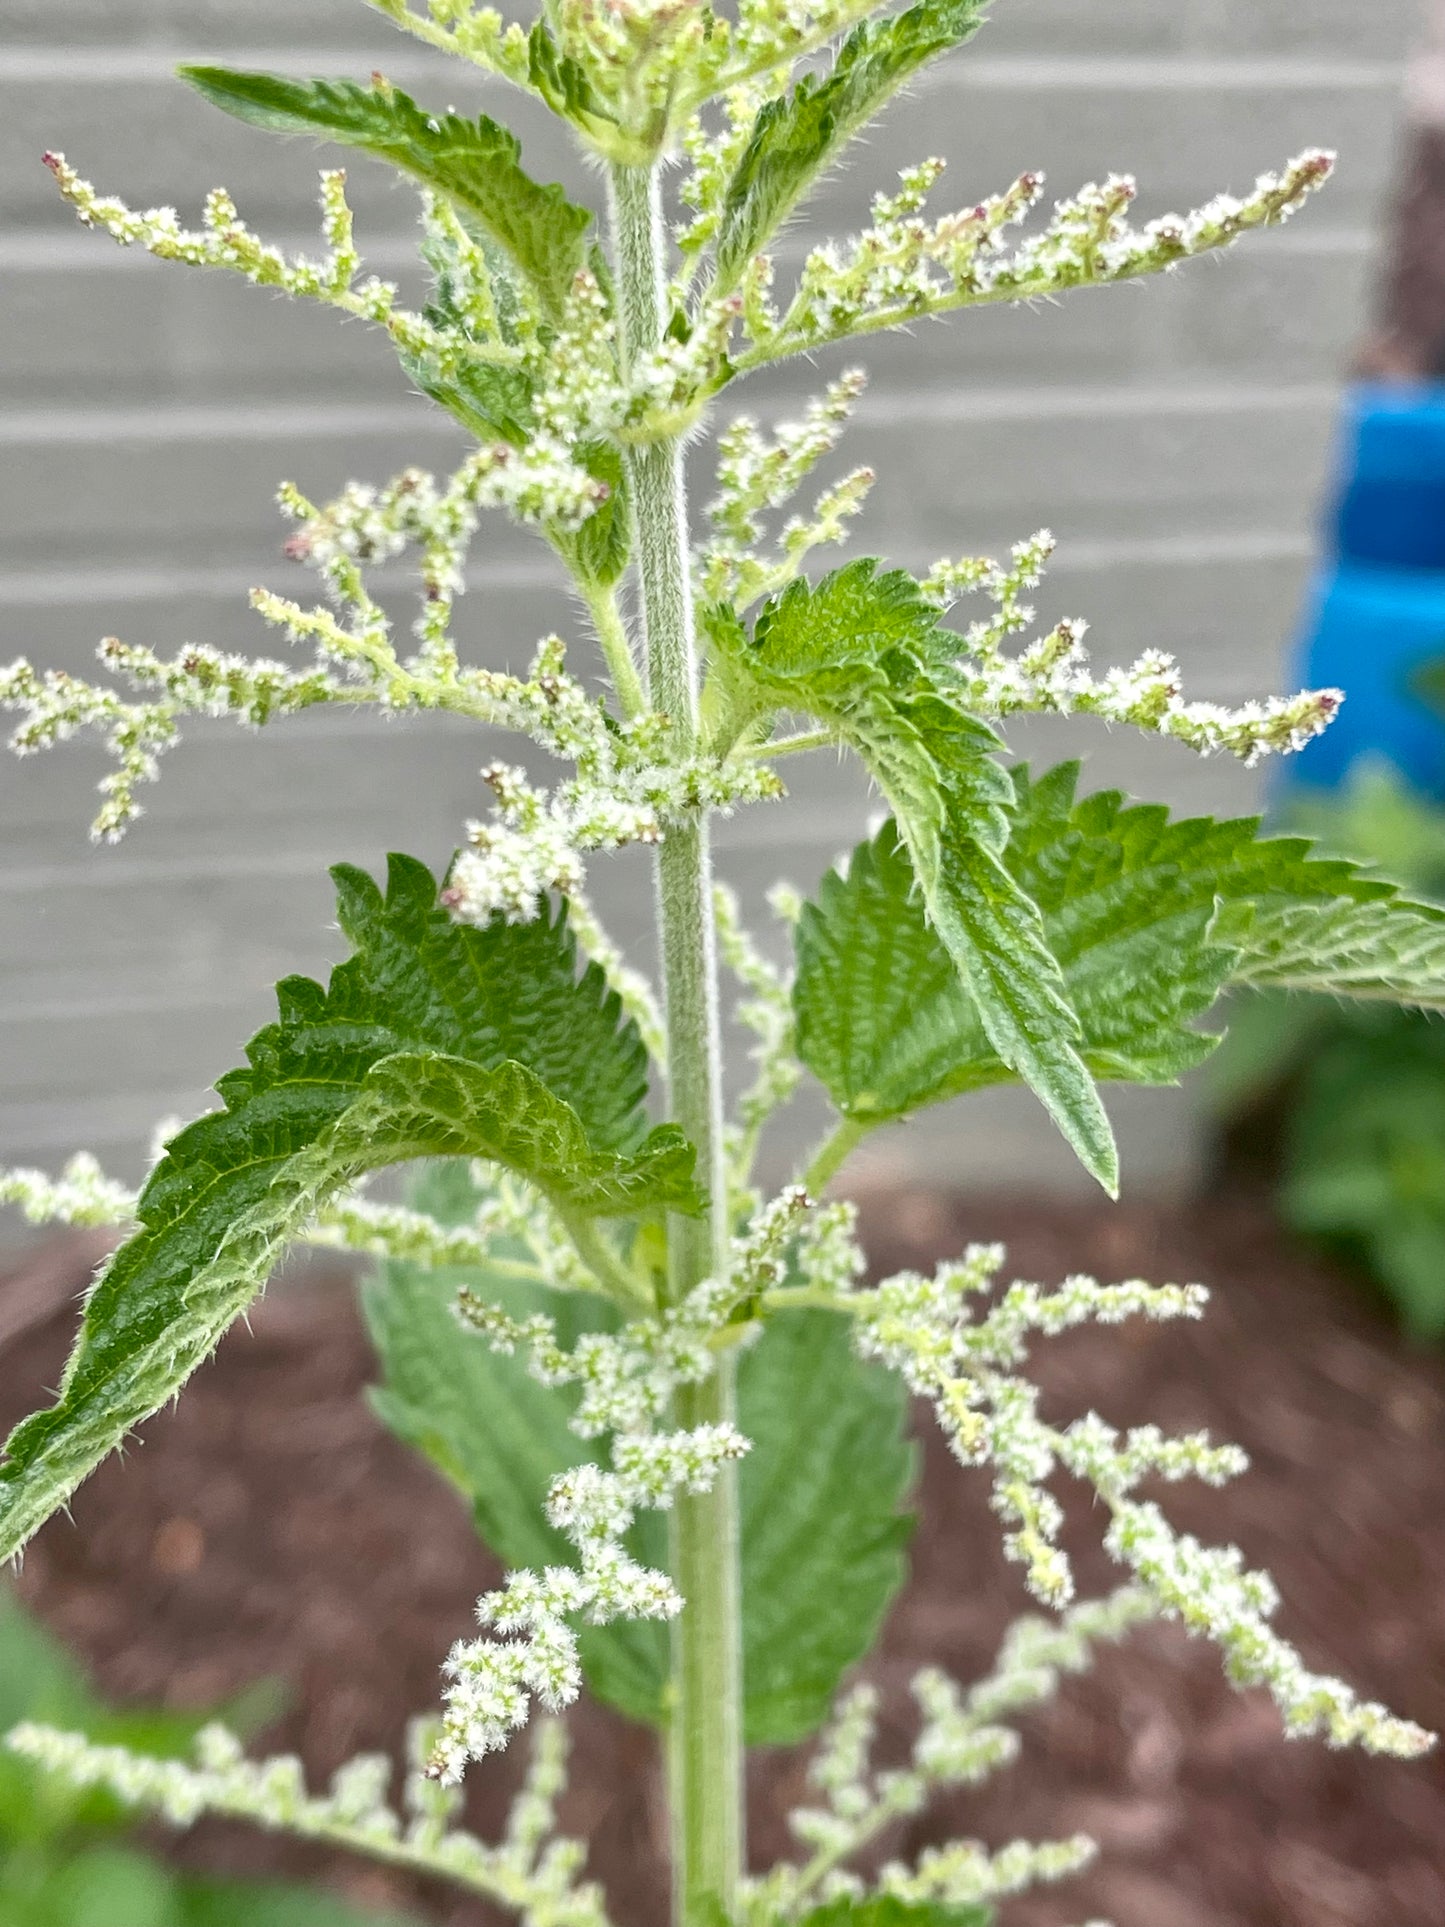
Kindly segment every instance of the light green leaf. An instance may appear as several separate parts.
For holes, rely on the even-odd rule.
[[[904,1547],[912,1522],[899,1511],[913,1478],[913,1452],[906,1440],[906,1399],[894,1377],[855,1359],[842,1320],[810,1311],[774,1321],[740,1366],[739,1421],[753,1443],[740,1475],[744,1618],[745,1726],[750,1744],[800,1740],[824,1719],[842,1674],[868,1651],[904,1572]],[[597,1448],[567,1429],[576,1394],[539,1385],[520,1358],[494,1355],[479,1337],[460,1338],[451,1306],[462,1284],[519,1317],[543,1309],[556,1319],[563,1343],[616,1322],[604,1301],[542,1291],[496,1274],[386,1262],[364,1288],[363,1306],[384,1373],[374,1401],[388,1424],[435,1463],[473,1505],[480,1534],[513,1567],[537,1567],[569,1558],[565,1542],[546,1524],[542,1501],[557,1472],[595,1456]],[[636,1719],[660,1723],[669,1661],[665,1628],[621,1621],[582,1632],[583,1665],[592,1691]],[[478,1200],[462,1165],[428,1172],[417,1202],[448,1222],[475,1212]],[[666,1531],[660,1515],[643,1513],[631,1538],[632,1550],[651,1565],[666,1566]]]
[[[153,1860],[125,1848],[101,1846],[72,1851],[46,1882],[41,1917],[69,1927],[186,1927],[186,1918],[173,1874]]]
[[[839,48],[831,71],[825,77],[805,76],[786,97],[765,102],[725,192],[717,237],[716,292],[725,293],[736,285],[751,257],[767,244],[821,174],[836,161],[847,144],[923,64],[967,40],[983,21],[984,0],[923,0],[903,12],[858,24]]]
[[[1013,797],[1011,781],[996,759],[999,742],[991,730],[961,707],[953,693],[952,657],[959,646],[911,577],[862,561],[834,572],[814,587],[798,581],[760,611],[751,643],[714,615],[712,629],[734,678],[758,710],[802,709],[828,724],[862,757],[893,808],[928,921],[950,957],[993,1053],[1036,1092],[1088,1170],[1112,1193],[1117,1187],[1117,1157],[1107,1117],[1079,1048],[1081,1030],[1036,904],[1001,860]]]
[[[892,1894],[876,1893],[859,1898],[840,1896],[814,1909],[804,1916],[798,1927],[989,1927],[994,1918],[993,1908],[983,1905],[950,1905],[937,1901],[906,1901]]]
[[[539,185],[521,168],[517,137],[483,114],[474,121],[453,113],[430,113],[400,90],[379,79],[368,87],[349,80],[303,79],[209,66],[182,66],[179,74],[220,109],[255,126],[285,133],[308,133],[359,149],[392,164],[446,197],[478,232],[504,249],[552,315],[559,313],[583,260],[582,237],[592,218],[589,212],[571,203],[560,184]]]
[[[562,914],[516,925],[499,918],[480,931],[451,923],[425,865],[393,856],[385,899],[364,872],[336,869],[340,922],[356,953],[333,971],[328,990],[300,977],[278,985],[280,1019],[252,1039],[248,1066],[217,1081],[225,1109],[199,1119],[172,1139],[137,1203],[138,1231],[109,1261],[92,1293],[56,1405],[23,1421],[10,1436],[0,1474],[0,1558],[16,1550],[128,1430],[170,1398],[254,1296],[280,1253],[337,1184],[398,1154],[408,1140],[436,1149],[436,1134],[422,1132],[391,1070],[366,1083],[382,1060],[445,1055],[486,1074],[504,1073],[513,1095],[549,1096],[545,1120],[535,1109],[504,1146],[503,1126],[474,1090],[475,1124],[486,1113],[494,1144],[534,1161],[544,1145],[587,1148],[581,1163],[548,1182],[610,1211],[624,1189],[639,1203],[679,1193],[686,1154],[673,1132],[646,1134],[646,1049],[595,964],[577,976],[577,952]],[[456,1104],[455,1073],[446,1074],[434,1094]],[[412,1140],[391,1114],[413,1117]],[[360,1098],[363,1107],[346,1127],[340,1121]]]
[[[1117,791],[1076,799],[1078,765],[1065,763],[1033,783],[1026,770],[1014,773],[1018,800],[1002,862],[1042,916],[1044,937],[1082,1027],[1081,1056],[1096,1077],[1151,1084],[1172,1082],[1207,1055],[1218,1040],[1193,1028],[1229,981],[1281,981],[1288,966],[1282,933],[1292,932],[1301,953],[1313,946],[1320,986],[1350,994],[1445,994],[1445,950],[1438,950],[1445,919],[1344,862],[1316,857],[1302,838],[1260,838],[1258,820],[1171,819],[1158,806],[1129,806]],[[845,1114],[875,1122],[1014,1075],[988,1037],[981,1015],[928,920],[911,859],[891,824],[853,854],[846,876],[831,874],[799,923],[796,998],[799,1052]],[[1331,947],[1341,930],[1353,933],[1353,946]]]
[[[1232,981],[1260,988],[1326,993],[1445,1010],[1445,909],[1393,895],[1365,898],[1343,897],[1325,905],[1268,900],[1257,906],[1228,905],[1216,924],[1220,940],[1234,943],[1240,950]]]
[[[666,1209],[697,1213],[703,1202],[693,1177],[695,1151],[677,1125],[659,1125],[630,1153],[594,1150],[575,1110],[558,1098],[525,1066],[510,1059],[491,1069],[449,1055],[404,1053],[384,1058],[369,1071],[360,1093],[317,1146],[330,1185],[387,1165],[434,1157],[476,1157],[504,1165],[533,1184],[563,1211],[611,1218]]]
[[[220,1881],[188,1876],[180,1886],[179,1927],[422,1927],[417,1915],[361,1908],[316,1886],[303,1887],[264,1882]]]

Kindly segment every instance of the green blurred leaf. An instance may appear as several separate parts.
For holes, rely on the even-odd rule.
[[[263,1882],[223,1882],[187,1877],[180,1889],[177,1927],[421,1927],[415,1915],[359,1907],[322,1888],[300,1887]]]
[[[499,917],[481,931],[455,925],[440,905],[435,882],[423,864],[393,856],[385,899],[369,876],[343,865],[335,871],[341,925],[357,953],[333,971],[328,990],[300,977],[279,984],[280,1019],[251,1041],[248,1066],[217,1081],[225,1109],[203,1117],[173,1138],[138,1200],[139,1230],[112,1258],[91,1295],[58,1402],[15,1428],[0,1469],[0,1557],[15,1551],[126,1432],[174,1393],[253,1297],[287,1242],[336,1186],[399,1155],[489,1144],[493,1155],[520,1158],[525,1175],[543,1176],[538,1161],[555,1152],[570,1161],[548,1178],[576,1209],[618,1210],[685,1197],[688,1147],[669,1126],[645,1135],[646,1056],[641,1040],[596,965],[577,975],[577,952],[562,914],[516,925]],[[422,1059],[443,1056],[460,1062],[427,1074],[434,1099],[453,1108],[426,1128],[389,1058],[404,1058],[419,1078]],[[529,1105],[525,1122],[504,1116],[507,1100]]]
[[[929,60],[963,42],[976,31],[984,16],[984,0],[923,0],[898,14],[862,22],[844,40],[826,77],[805,76],[786,97],[765,102],[725,191],[716,244],[716,292],[731,291],[752,257],[769,242],[821,174],[836,162],[845,146],[868,124],[906,81]]]
[[[452,113],[430,113],[400,90],[379,79],[368,86],[344,79],[297,79],[261,72],[240,72],[213,66],[182,66],[180,76],[220,109],[250,124],[282,133],[308,133],[356,148],[399,168],[447,198],[478,233],[503,248],[552,314],[559,313],[583,260],[582,238],[592,219],[588,211],[572,204],[559,184],[537,184],[520,165],[518,139],[508,130],[482,114],[474,121]]]
[[[1309,1059],[1286,1141],[1287,1173],[1281,1201],[1287,1219],[1297,1230],[1327,1240],[1365,1264],[1392,1298],[1408,1331],[1419,1340],[1445,1337],[1445,1036],[1438,1025],[1407,1013],[1380,1011],[1361,1023],[1340,1024]]]
[[[913,1476],[913,1453],[905,1438],[906,1398],[894,1377],[855,1359],[842,1321],[823,1313],[797,1313],[776,1321],[740,1363],[739,1420],[754,1446],[741,1468],[745,1722],[750,1744],[799,1740],[824,1719],[842,1673],[868,1650],[905,1570],[903,1550],[912,1523],[900,1511]],[[567,1429],[575,1393],[541,1386],[519,1358],[493,1354],[479,1337],[460,1337],[451,1307],[462,1284],[520,1317],[541,1309],[556,1318],[563,1343],[616,1322],[603,1301],[553,1293],[471,1269],[435,1270],[388,1261],[363,1288],[363,1303],[384,1376],[373,1398],[386,1423],[434,1462],[472,1504],[481,1536],[510,1567],[537,1567],[571,1557],[565,1541],[546,1524],[542,1502],[557,1472],[595,1456],[596,1448]],[[582,1631],[583,1663],[593,1692],[636,1719],[660,1722],[668,1664],[665,1627],[624,1621]],[[470,1217],[479,1202],[463,1166],[428,1173],[417,1202],[448,1222]],[[660,1514],[643,1513],[630,1540],[635,1555],[656,1566],[666,1566],[666,1531]]]
[[[260,1683],[224,1706],[193,1713],[170,1712],[152,1707],[113,1707],[97,1693],[79,1662],[6,1588],[0,1585],[0,1736],[25,1719],[87,1733],[92,1739],[166,1758],[186,1755],[198,1730],[209,1718],[220,1717],[242,1734],[254,1729],[280,1712],[285,1696],[279,1685]],[[128,1813],[107,1792],[72,1790],[0,1748],[0,1839],[34,1844],[57,1839],[76,1826],[91,1831],[130,1825]]]
[[[800,1927],[989,1927],[994,1917],[992,1908],[980,1905],[951,1906],[935,1901],[905,1901],[891,1894],[875,1894],[859,1899],[839,1897],[816,1908],[803,1917]]]

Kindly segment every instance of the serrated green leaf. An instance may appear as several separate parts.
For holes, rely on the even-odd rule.
[[[122,1436],[174,1393],[255,1295],[277,1257],[332,1189],[416,1143],[428,1154],[487,1115],[496,1153],[535,1161],[549,1150],[582,1157],[545,1179],[578,1210],[680,1195],[687,1152],[673,1132],[647,1134],[645,1046],[595,964],[582,973],[564,915],[470,930],[450,921],[424,864],[393,856],[385,899],[370,877],[345,865],[335,870],[341,925],[356,953],[332,972],[328,990],[300,977],[278,985],[279,1018],[248,1045],[249,1067],[217,1080],[224,1106],[174,1136],[137,1202],[139,1229],[110,1260],[92,1293],[57,1402],[15,1428],[0,1467],[0,1558],[16,1550]],[[439,1075],[432,1094],[455,1108],[426,1133],[396,1062],[366,1082],[383,1060],[411,1059],[416,1068],[437,1055],[460,1060],[477,1075],[470,1090],[460,1090],[455,1069]],[[532,1104],[524,1129],[497,1114],[498,1075],[518,1102]]]
[[[800,709],[821,718],[860,754],[893,808],[929,922],[950,956],[994,1054],[1035,1091],[1089,1171],[1111,1192],[1117,1188],[1117,1155],[1106,1113],[1079,1049],[1081,1030],[1036,904],[1001,860],[1014,796],[1010,779],[997,760],[998,738],[954,698],[951,661],[959,646],[911,577],[862,560],[832,573],[814,587],[799,580],[760,611],[751,642],[714,616],[711,627],[736,683],[758,709]]]
[[[381,1167],[433,1157],[473,1157],[499,1163],[529,1181],[563,1211],[598,1217],[615,1217],[668,1209],[697,1213],[703,1201],[694,1179],[695,1151],[677,1125],[658,1125],[632,1153],[594,1150],[576,1113],[523,1065],[509,1058],[493,1069],[441,1054],[402,1053],[384,1058],[369,1071],[359,1093],[318,1145],[318,1158],[331,1185]]]
[[[1097,1077],[1152,1084],[1172,1082],[1208,1054],[1217,1040],[1193,1028],[1228,981],[1269,981],[1268,971],[1294,969],[1283,940],[1291,932],[1300,953],[1313,949],[1322,986],[1346,994],[1401,995],[1412,975],[1415,996],[1445,993],[1445,919],[1343,861],[1317,857],[1303,838],[1260,838],[1258,820],[1171,819],[1160,806],[1128,806],[1120,793],[1106,790],[1076,801],[1078,766],[1070,762],[1035,781],[1016,771],[1017,802],[1003,864],[1042,914],[1044,935],[1082,1025],[1082,1058]],[[892,824],[853,853],[846,876],[831,874],[799,923],[795,1004],[800,1054],[845,1114],[875,1122],[1011,1076],[925,912],[912,861]]]
[[[814,1909],[804,1916],[798,1927],[989,1927],[994,1918],[993,1909],[985,1905],[951,1905],[936,1901],[907,1901],[889,1893],[876,1893],[860,1898],[840,1896]]]
[[[589,212],[571,203],[560,184],[539,185],[520,167],[518,138],[484,114],[473,121],[454,113],[430,113],[399,89],[379,80],[368,87],[346,79],[297,79],[261,72],[241,72],[213,66],[182,66],[179,74],[217,107],[250,124],[282,133],[308,133],[364,151],[406,172],[448,199],[478,232],[504,249],[552,315],[559,313],[583,260],[582,236],[592,220]]]
[[[775,1321],[740,1366],[740,1423],[753,1443],[740,1475],[746,1735],[751,1745],[800,1740],[824,1719],[842,1674],[867,1652],[904,1573],[904,1546],[912,1523],[900,1510],[913,1477],[913,1452],[906,1440],[906,1399],[895,1377],[855,1359],[842,1320],[810,1311]],[[462,1283],[519,1317],[544,1309],[557,1320],[563,1343],[616,1322],[604,1301],[548,1293],[491,1273],[386,1262],[364,1288],[363,1305],[385,1376],[373,1399],[386,1422],[438,1466],[472,1504],[481,1536],[510,1566],[537,1567],[569,1557],[566,1544],[546,1523],[542,1501],[555,1474],[596,1454],[566,1426],[576,1395],[540,1385],[519,1358],[494,1355],[479,1338],[459,1341],[451,1306]],[[668,1660],[667,1633],[661,1626],[626,1621],[582,1631],[583,1662],[591,1690],[632,1717],[655,1724],[662,1719]],[[470,1216],[478,1201],[463,1167],[428,1172],[417,1202],[449,1222]],[[630,1541],[637,1557],[665,1567],[667,1534],[660,1514],[643,1513]]]
[[[1445,909],[1397,895],[1360,900],[1347,896],[1324,906],[1270,901],[1251,907],[1228,905],[1216,924],[1220,940],[1237,946],[1240,957],[1232,973],[1233,981],[1257,988],[1326,993],[1445,1010]]]
[[[765,103],[725,191],[716,244],[716,292],[728,292],[736,285],[751,257],[767,244],[820,175],[833,165],[847,144],[923,64],[969,38],[984,18],[983,0],[923,0],[903,12],[858,24],[841,44],[830,72],[825,77],[807,76],[785,97]]]

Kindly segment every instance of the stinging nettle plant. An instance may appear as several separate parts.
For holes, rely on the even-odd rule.
[[[1099,1082],[1172,1083],[1218,1041],[1198,1024],[1232,983],[1445,1008],[1445,913],[1249,821],[1185,820],[1006,763],[1002,728],[1015,713],[1089,714],[1246,760],[1298,747],[1331,720],[1335,690],[1227,709],[1185,700],[1168,655],[1093,676],[1077,621],[1038,634],[1027,602],[1052,545],[1040,534],[1002,560],[941,560],[922,578],[866,560],[805,574],[813,550],[848,536],[872,477],[855,470],[779,527],[777,517],[838,442],[863,379],[844,369],[801,419],[767,435],[745,416],[722,428],[707,539],[692,547],[684,450],[747,373],[924,318],[1158,274],[1294,212],[1331,169],[1319,152],[1189,215],[1130,226],[1131,181],[1090,185],[1037,219],[1038,176],[939,217],[926,211],[944,163],[926,158],[876,199],[862,233],[812,248],[781,293],[770,247],[820,179],[899,89],[979,27],[983,0],[742,0],[729,18],[694,0],[547,0],[530,31],[466,0],[373,0],[398,27],[543,103],[568,125],[607,183],[606,222],[524,171],[517,139],[491,118],[428,110],[391,85],[188,68],[184,79],[242,121],[360,149],[417,182],[430,297],[419,313],[361,267],[341,171],[322,174],[323,257],[291,258],[254,235],[219,188],[197,229],[100,195],[58,154],[45,158],[82,221],[160,256],[228,270],[385,328],[408,380],[469,430],[475,446],[445,480],[412,469],[319,506],[287,484],[288,554],[321,578],[316,604],[257,589],[253,606],[309,663],[103,642],[112,685],[13,664],[0,678],[23,753],[94,728],[115,753],[95,834],[118,838],[186,715],[232,715],[258,726],[325,702],[453,712],[540,745],[563,769],[550,789],[500,760],[482,771],[494,799],[440,885],[419,861],[394,855],[384,887],[351,867],[334,873],[349,954],[325,987],[293,977],[212,1112],[170,1136],[138,1197],[78,1157],[59,1179],[16,1170],[2,1187],[33,1218],[130,1226],[95,1283],[57,1401],[16,1428],[0,1468],[0,1555],[14,1555],[100,1460],[181,1387],[294,1243],[342,1246],[378,1257],[364,1300],[383,1369],[378,1408],[461,1489],[510,1572],[448,1659],[440,1716],[419,1726],[399,1807],[383,1760],[360,1759],[317,1795],[289,1759],[251,1764],[224,1730],[208,1731],[192,1764],[150,1759],[31,1724],[9,1744],[60,1774],[186,1824],[207,1810],[240,1815],[451,1878],[543,1927],[602,1927],[607,1904],[554,1824],[564,1740],[547,1720],[505,1838],[487,1846],[456,1825],[463,1770],[588,1688],[665,1733],[677,1927],[927,1927],[986,1922],[1000,1897],[1082,1866],[1089,1841],[954,1843],[864,1879],[849,1864],[938,1789],[973,1783],[1014,1755],[1013,1718],[1141,1620],[1162,1616],[1216,1642],[1233,1681],[1272,1693],[1287,1731],[1408,1757],[1431,1736],[1307,1667],[1274,1630],[1269,1577],[1171,1528],[1157,1482],[1234,1477],[1243,1455],[1203,1437],[1043,1419],[1025,1369],[1030,1342],[1086,1321],[1199,1316],[1196,1285],[999,1283],[998,1249],[867,1286],[851,1208],[823,1193],[864,1136],[939,1100],[1010,1080],[1027,1084],[1107,1191],[1119,1175]],[[870,1646],[905,1568],[908,1394],[929,1400],[958,1459],[988,1478],[1008,1553],[1049,1616],[1022,1619],[981,1683],[922,1674],[912,1756],[892,1771],[873,1764],[873,1695],[839,1683]],[[711,818],[782,798],[785,757],[839,745],[862,761],[891,814],[807,902],[779,890],[793,968],[771,965],[710,873]],[[452,613],[484,506],[531,526],[565,564],[608,673],[594,688],[549,635],[522,676],[472,665],[457,650]],[[745,1745],[798,1741],[825,1725],[794,1863],[748,1873],[740,1803]],[[658,993],[609,940],[583,888],[592,853],[656,845]],[[752,1177],[760,1132],[808,1072],[837,1116],[794,1184],[766,1198]],[[1076,1603],[1051,1478],[1062,1470],[1092,1487],[1123,1588]],[[719,971],[738,981],[757,1071],[731,1118],[723,1102]],[[412,553],[422,588],[412,647],[373,600],[368,569]],[[419,1163],[406,1207],[367,1198],[369,1173]]]

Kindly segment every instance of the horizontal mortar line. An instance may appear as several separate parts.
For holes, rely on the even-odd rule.
[[[205,1090],[199,1086],[181,1090],[173,1089],[159,1093],[130,1092],[115,1096],[56,1101],[21,1101],[0,1106],[0,1142],[32,1142],[38,1149],[53,1146],[70,1152],[78,1142],[112,1142],[133,1137],[137,1132],[148,1133],[159,1120],[178,1114],[194,1116],[204,1107]]]
[[[0,413],[0,446],[26,447],[227,442],[333,440],[405,430],[458,441],[465,433],[442,412],[408,405],[316,404],[305,406],[224,404],[167,404],[159,407],[54,409]],[[973,422],[1121,417],[1312,409],[1336,404],[1339,384],[1316,382],[1263,384],[1190,382],[1177,384],[1106,383],[1048,388],[1036,383],[1007,388],[936,391],[928,386],[865,398],[856,413],[859,423]]]
[[[1341,389],[1336,382],[1260,383],[1098,384],[1049,388],[1037,385],[969,391],[953,387],[940,391],[928,386],[862,398],[854,417],[860,427],[900,426],[1099,419],[1197,416],[1206,417],[1238,413],[1312,412],[1336,407]]]
[[[256,570],[82,569],[0,574],[0,607],[87,607],[94,604],[161,601],[187,596],[227,601],[244,597],[256,578]],[[1050,573],[1139,565],[1244,561],[1255,559],[1299,559],[1314,553],[1314,541],[1296,530],[1266,531],[1199,536],[1192,534],[1099,540],[1063,538]],[[491,588],[514,593],[558,588],[558,577],[544,566],[521,563],[491,566],[468,580],[468,592],[479,599]],[[413,586],[410,579],[379,571],[374,581],[380,593]]]
[[[398,33],[393,40],[383,36],[371,45],[302,47],[270,44],[199,53],[194,45],[104,48],[41,45],[7,50],[0,68],[0,80],[32,85],[56,82],[79,86],[142,83],[175,79],[177,66],[191,64],[292,72],[304,78],[316,73],[365,79],[379,65],[394,82],[441,78],[464,79],[493,90],[505,84],[480,67],[464,66],[441,51],[429,51]]]
[[[199,988],[173,988],[126,994],[74,996],[28,1002],[3,1002],[0,1006],[0,1030],[7,1025],[44,1023],[59,1024],[122,1016],[143,1017],[185,1011],[233,1012],[240,1017],[253,1010],[258,995],[266,995],[272,992],[274,980],[269,978],[247,989],[240,989],[225,993]]]
[[[302,592],[301,600],[321,593],[319,584],[285,573],[287,566],[282,558],[269,558],[250,568],[108,568],[102,565],[32,571],[0,571],[0,607],[85,607],[92,604],[170,601],[185,596],[219,600],[244,600],[252,587],[269,575],[277,588]],[[490,590],[507,593],[532,592],[566,586],[557,566],[543,562],[486,563],[466,573],[467,592],[480,599]],[[385,568],[368,574],[372,586],[379,595],[418,590],[415,575]]]
[[[53,409],[0,413],[0,446],[27,447],[216,441],[319,440],[416,431],[455,441],[467,439],[465,429],[419,396],[409,404],[164,404],[154,407]]]
[[[1403,85],[1404,62],[1303,56],[1208,56],[1180,53],[1153,55],[975,55],[930,68],[922,84],[986,90],[1068,90],[1175,91],[1218,93],[1237,89],[1274,92],[1399,90]]]
[[[302,878],[322,879],[338,857],[334,848],[324,854],[287,852],[160,858],[107,856],[84,863],[58,861],[0,871],[0,897],[50,893],[193,884],[197,882],[239,882]],[[794,809],[788,834],[799,848],[833,846],[836,839],[836,805]],[[760,812],[724,825],[727,852],[737,854],[753,847],[770,847],[778,839],[762,828],[768,813]],[[131,834],[144,837],[143,823]],[[335,928],[328,922],[317,927],[324,930]]]
[[[199,881],[238,881],[325,876],[330,865],[337,860],[335,849],[327,852],[276,850],[266,853],[159,858],[107,856],[94,858],[90,863],[52,862],[0,871],[0,895],[80,889],[127,889],[142,885],[190,884]],[[131,834],[143,837],[142,825]]]
[[[1117,569],[1144,567],[1218,566],[1257,561],[1296,563],[1313,559],[1319,546],[1313,534],[1303,531],[1258,531],[1214,536],[1187,535],[1075,540],[1065,535],[1050,562],[1048,576],[1099,573]]]
[[[1403,62],[1311,56],[1205,56],[1182,53],[1154,55],[991,55],[979,52],[932,71],[927,80],[934,84],[996,90],[1105,88],[1213,92],[1235,88],[1284,92],[1329,89],[1354,92],[1400,87]],[[2,78],[26,84],[62,82],[69,86],[132,84],[171,79],[180,63],[207,61],[192,48],[65,49],[42,46],[8,51]],[[392,80],[459,78],[462,71],[442,53],[426,53],[405,42],[377,42],[374,47],[229,48],[211,60],[238,67],[265,67],[306,77],[316,72],[362,77],[377,61]],[[501,83],[478,67],[466,70],[467,81],[495,90]]]

